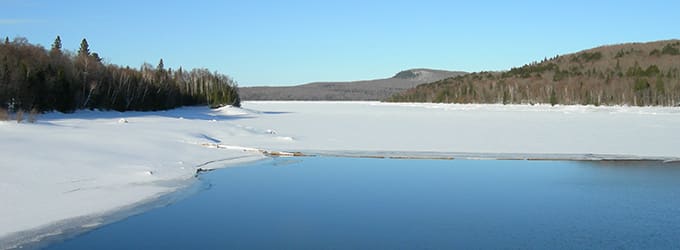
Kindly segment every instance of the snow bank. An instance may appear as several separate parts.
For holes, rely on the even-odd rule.
[[[680,108],[561,106],[414,104],[400,104],[369,102],[245,102],[242,109],[227,107],[214,110],[196,107],[160,112],[111,112],[83,111],[72,114],[53,113],[41,116],[36,124],[0,123],[0,248],[36,237],[34,230],[76,218],[102,215],[167,194],[191,182],[197,170],[234,165],[263,158],[262,151],[334,154],[356,156],[375,154],[398,158],[410,155],[416,157],[519,158],[525,157],[538,158],[596,159],[609,157],[671,159],[680,157]]]
[[[215,143],[208,138],[226,143],[231,141],[270,136],[256,134],[229,124],[231,120],[239,119],[241,114],[210,110],[206,108],[186,108],[171,111],[147,113],[137,112],[127,113],[84,111],[73,114],[44,114],[36,124],[18,124],[14,122],[0,122],[0,249],[37,237],[26,231],[50,226],[63,221],[84,216],[103,216],[131,204],[139,204],[176,190],[192,181],[199,165],[203,169],[232,165],[265,158],[260,152],[246,150],[242,148],[212,148],[204,146],[205,143]]]

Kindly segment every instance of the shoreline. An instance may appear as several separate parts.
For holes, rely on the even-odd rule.
[[[54,243],[69,239],[92,230],[99,228],[151,210],[157,208],[162,207],[183,199],[200,190],[195,187],[198,183],[195,178],[187,179],[188,183],[173,190],[159,194],[156,196],[147,198],[140,201],[119,207],[109,209],[108,211],[102,213],[88,214],[77,217],[65,219],[32,229],[12,233],[0,238],[0,249],[38,249],[46,247]]]
[[[90,230],[107,223],[98,219],[149,204],[165,195],[172,195],[182,182],[210,169],[242,166],[249,162],[277,157],[319,156],[324,157],[355,157],[397,159],[480,160],[532,160],[608,162],[650,162],[674,164],[680,162],[680,150],[676,146],[680,136],[675,130],[680,124],[680,108],[600,107],[575,106],[571,107],[426,104],[400,104],[369,102],[244,102],[244,108],[227,107],[213,110],[206,107],[190,107],[158,112],[129,112],[79,111],[73,114],[50,113],[41,116],[36,124],[18,124],[14,122],[0,122],[0,158],[5,159],[0,178],[0,232],[0,249],[9,248],[11,237],[31,240],[36,237],[56,237],[55,232],[70,233],[58,227],[80,223],[74,229]],[[29,237],[31,233],[41,235]]]
[[[415,151],[407,152],[385,151],[305,151],[301,152],[273,151],[262,149],[252,149],[260,152],[267,157],[233,164],[227,162],[251,157],[246,156],[208,161],[196,167],[196,174],[172,190],[155,195],[134,203],[110,209],[102,213],[88,214],[55,222],[39,227],[9,234],[0,238],[0,249],[6,249],[25,248],[30,249],[46,247],[53,243],[68,239],[109,224],[114,223],[135,215],[144,213],[154,209],[172,204],[201,191],[202,184],[199,178],[202,173],[214,170],[236,167],[243,167],[261,161],[266,161],[275,158],[302,157],[321,157],[364,158],[400,160],[481,160],[486,161],[507,160],[532,161],[624,162],[675,164],[680,163],[680,159],[672,157],[639,157],[627,155],[585,154],[541,154],[519,153],[472,153],[450,152],[421,152]],[[221,167],[204,167],[220,163],[228,164]],[[214,145],[218,148],[229,148],[229,146]]]
[[[202,173],[219,169],[223,169],[246,166],[259,161],[265,161],[271,159],[270,157],[250,159],[254,157],[247,155],[228,159],[223,159],[213,160],[197,166],[196,173],[182,180],[177,180],[178,185],[169,190],[150,196],[139,201],[124,205],[119,207],[111,208],[106,211],[98,213],[84,214],[80,216],[61,220],[49,223],[45,225],[0,236],[0,249],[40,249],[48,246],[54,243],[70,239],[79,235],[99,228],[154,209],[169,205],[187,198],[203,189],[203,184],[199,178]],[[219,167],[206,167],[219,163],[227,164]],[[237,162],[223,163],[230,160]],[[239,160],[248,158],[245,162]]]
[[[258,151],[267,157],[242,162],[221,167],[203,167],[211,165],[250,157],[244,156],[234,158],[213,160],[197,166],[196,173],[193,178],[189,178],[183,183],[171,190],[153,196],[134,203],[111,209],[103,213],[89,214],[62,220],[39,227],[6,235],[0,238],[0,249],[8,249],[23,248],[32,249],[45,247],[51,244],[72,238],[87,232],[157,208],[169,205],[187,198],[201,191],[203,187],[199,177],[201,173],[222,169],[247,166],[260,161],[266,161],[275,158],[302,157],[325,157],[360,158],[403,160],[472,160],[493,161],[502,160],[525,161],[568,161],[591,162],[632,162],[637,163],[680,164],[680,158],[668,157],[639,157],[628,155],[587,154],[546,154],[500,153],[423,152],[413,151],[409,152],[387,151],[349,151],[345,150],[333,151],[315,151],[311,150],[302,152],[272,151],[261,149],[248,149]],[[229,148],[231,146],[215,145],[216,148]]]
[[[351,151],[347,150],[331,151],[303,151],[296,152],[297,156],[308,156],[313,157],[317,156],[326,157],[372,158],[389,159],[442,160],[517,160],[540,161],[630,161],[671,163],[680,162],[680,157],[623,155],[611,154],[594,154],[588,153],[584,154],[544,153],[483,153],[461,152],[443,152],[411,151]]]
[[[649,163],[664,164],[680,164],[680,159],[672,157],[640,157],[625,155],[582,154],[533,154],[511,153],[464,153],[434,152],[348,151],[313,151],[301,152],[269,151],[262,149],[257,149],[268,157],[250,161],[242,162],[228,167],[206,168],[198,168],[194,178],[186,179],[187,183],[179,186],[175,189],[141,201],[121,207],[111,209],[103,214],[91,214],[56,222],[46,226],[11,234],[1,238],[0,249],[26,248],[30,249],[46,247],[51,244],[72,238],[87,232],[125,219],[143,213],[178,202],[202,191],[204,183],[199,178],[201,174],[215,170],[220,170],[235,167],[244,167],[260,161],[266,161],[276,158],[303,157],[328,157],[351,158],[383,159],[398,160],[454,160],[509,161],[569,161],[603,163],[620,162],[645,164]],[[229,159],[206,162],[203,166],[224,161]]]

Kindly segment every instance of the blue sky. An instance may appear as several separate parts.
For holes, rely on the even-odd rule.
[[[442,1],[246,1],[141,1],[137,0],[99,1],[0,0],[0,37],[24,36],[31,42],[49,47],[57,35],[61,35],[65,49],[76,50],[82,38],[87,38],[93,52],[97,52],[110,63],[139,67],[144,61],[155,65],[163,57],[166,66],[176,68],[181,65],[186,68],[204,67],[232,76],[241,86],[298,84],[314,81],[341,81],[390,77],[400,70],[420,67],[463,71],[504,70],[536,60],[606,44],[652,41],[680,37],[677,19],[680,1]]]

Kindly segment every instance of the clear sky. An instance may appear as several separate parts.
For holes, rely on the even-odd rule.
[[[232,1],[159,1],[127,0],[105,1],[0,0],[0,37],[24,36],[31,42],[48,47],[59,34],[66,49],[76,50],[82,38],[87,38],[92,52],[97,52],[110,63],[139,67],[144,61],[155,65],[161,57],[167,67],[204,67],[232,76],[241,86],[298,84],[314,81],[338,81],[383,78],[407,68],[428,68],[469,71],[504,70],[543,58],[607,44],[680,38],[680,1],[579,1],[398,1],[343,0],[339,1],[258,1],[254,0]]]

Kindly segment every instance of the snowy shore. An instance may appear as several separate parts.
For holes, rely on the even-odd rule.
[[[170,193],[191,182],[198,169],[234,166],[266,157],[257,149],[315,154],[357,156],[365,155],[474,158],[633,159],[674,160],[680,158],[680,108],[560,106],[413,104],[399,104],[368,102],[244,102],[243,109],[227,108],[212,110],[200,106],[159,112],[114,112],[80,111],[73,114],[50,113],[40,116],[36,124],[0,121],[0,249],[38,237],[36,229],[49,227],[65,221],[88,216],[93,218]]]
[[[58,227],[66,221],[88,216],[87,224],[98,223],[97,217],[104,216],[133,204],[140,204],[174,191],[191,183],[198,168],[210,168],[230,166],[265,158],[260,152],[237,148],[229,149],[208,147],[207,143],[219,142],[219,138],[226,140],[244,141],[264,136],[233,126],[230,122],[238,116],[239,109],[212,111],[204,107],[150,113],[134,112],[129,113],[82,111],[72,114],[48,114],[41,116],[36,124],[9,122],[0,122],[0,156],[2,160],[0,180],[0,249],[11,247],[17,243],[39,239],[42,234],[52,234],[63,230]],[[44,232],[43,227],[48,227],[57,232]]]

